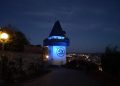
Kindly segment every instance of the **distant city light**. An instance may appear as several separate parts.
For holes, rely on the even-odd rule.
[[[99,66],[99,70],[102,71],[103,71],[101,66]]]
[[[68,61],[69,62],[71,62],[70,58]]]

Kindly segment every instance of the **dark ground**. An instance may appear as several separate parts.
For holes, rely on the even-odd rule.
[[[112,82],[109,78],[105,78],[101,76],[97,76],[93,74],[89,74],[82,71],[80,71],[69,69],[58,67],[60,68],[52,68],[52,72],[49,73],[39,78],[32,80],[27,81],[26,83],[20,84],[20,86],[120,86]]]
[[[12,86],[120,86],[116,84],[110,79],[105,77],[105,78],[99,75],[100,76],[98,76],[94,74],[84,73],[86,72],[76,70],[63,68],[61,67],[56,67],[58,68],[53,68],[51,69],[52,71],[44,75],[34,79],[29,80],[23,83],[13,84],[15,85],[9,85]]]

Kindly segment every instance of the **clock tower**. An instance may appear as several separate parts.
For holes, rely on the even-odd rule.
[[[66,32],[62,30],[61,26],[59,21],[56,21],[50,34],[48,35],[50,36],[43,41],[43,45],[48,47],[48,58],[49,56],[48,61],[53,65],[62,65],[66,64],[66,46],[69,46],[69,40],[66,36]]]

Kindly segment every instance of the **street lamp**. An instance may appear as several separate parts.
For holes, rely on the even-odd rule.
[[[2,54],[1,59],[2,71],[1,70],[2,74],[1,72],[3,80],[4,78],[5,73],[6,74],[5,72],[7,68],[6,63],[8,63],[4,60],[6,59],[4,55],[4,44],[8,41],[9,37],[9,35],[5,32],[0,32],[0,41],[2,44]]]
[[[4,44],[8,41],[9,37],[9,35],[7,33],[3,32],[0,34],[0,40],[2,44],[2,49],[4,52]]]
[[[2,34],[1,32],[0,38],[5,40],[9,38],[9,35],[7,33],[3,32]]]

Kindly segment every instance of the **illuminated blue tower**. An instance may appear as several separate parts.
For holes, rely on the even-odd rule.
[[[53,65],[62,65],[66,64],[66,46],[69,46],[69,40],[66,36],[66,32],[62,30],[61,26],[59,22],[60,21],[56,21],[50,34],[49,37],[44,40],[43,43],[44,46],[48,46],[48,51],[49,59],[48,57],[49,62]]]

